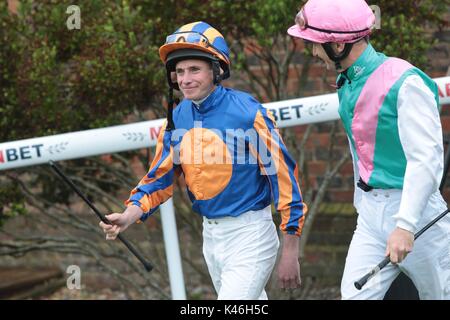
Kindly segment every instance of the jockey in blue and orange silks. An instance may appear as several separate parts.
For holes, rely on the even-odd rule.
[[[283,234],[283,248],[278,269],[279,279],[283,288],[297,288],[300,284],[300,273],[298,257],[298,244],[306,212],[299,186],[297,165],[287,151],[271,114],[249,94],[221,86],[220,81],[230,76],[229,50],[223,36],[206,22],[195,22],[183,26],[167,37],[166,42],[159,50],[160,56],[166,67],[167,77],[171,91],[167,121],[160,132],[155,156],[148,172],[134,189],[126,202],[128,209],[122,214],[107,215],[115,226],[101,225],[109,238],[113,238],[135,221],[144,220],[157,210],[158,206],[172,196],[174,177],[183,173],[193,210],[203,217],[203,253],[219,299],[268,299],[264,289],[275,264],[279,243],[277,232],[272,219],[271,206],[272,199],[281,216],[280,230]],[[180,90],[185,97],[172,112],[172,90]]]

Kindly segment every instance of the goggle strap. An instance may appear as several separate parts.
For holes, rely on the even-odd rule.
[[[329,33],[346,34],[355,34],[364,32],[370,30],[369,28],[361,29],[363,30],[351,31],[343,31],[333,30],[323,29],[311,26],[311,25],[306,24],[304,27],[304,29],[308,28],[321,32]]]
[[[171,131],[176,128],[175,127],[173,120],[173,107],[175,102],[173,96],[173,89],[171,86],[169,89],[168,105],[167,116],[167,122],[166,131]]]
[[[196,31],[179,31],[181,32],[176,32],[166,37],[166,44],[178,43],[181,38],[183,38],[184,41],[181,42],[192,43],[193,43],[197,44],[202,42],[203,39],[206,43],[205,48],[211,47],[211,48],[215,50],[216,53],[221,55],[225,60],[225,61],[229,61],[227,57],[222,53],[222,51],[215,47],[204,34]],[[188,36],[186,36],[186,38],[182,37],[176,38],[175,36],[176,41],[169,41],[169,38],[180,34],[193,34],[198,35],[202,38],[198,40],[200,41],[195,42],[191,42],[187,41]]]

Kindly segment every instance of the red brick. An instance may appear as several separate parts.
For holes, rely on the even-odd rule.
[[[450,115],[450,105],[448,104],[446,105],[442,105],[441,108],[442,106],[441,115],[441,119],[442,117],[442,116],[446,115]]]
[[[130,166],[135,175],[140,178],[144,176],[147,172],[148,168],[144,168],[141,162],[137,156],[135,156],[130,162]]]
[[[311,188],[315,190],[318,188],[317,181],[316,177],[310,175],[308,178],[308,184],[307,184],[302,180],[303,182],[301,186],[300,187],[302,190],[302,192],[306,192],[307,190],[305,189],[311,189]]]
[[[444,199],[447,203],[450,202],[450,188],[447,188],[443,190],[443,197]]]
[[[328,147],[330,143],[330,137],[328,133],[314,133],[316,134],[311,134],[306,144],[307,149],[308,148],[315,147]]]
[[[309,161],[308,164],[308,172],[310,175],[319,176],[323,175],[325,172],[327,164],[325,161]]]
[[[326,69],[323,65],[319,64],[311,64],[309,69],[308,72],[308,76],[312,78],[319,78],[323,75],[326,70]]]
[[[333,190],[331,189],[327,192],[329,192],[329,197],[331,202],[341,202],[345,203],[352,202],[353,200],[353,193],[354,193],[353,189],[351,190]]]
[[[450,116],[442,116],[441,118],[441,122],[444,133],[450,133]]]
[[[353,175],[354,174],[353,170],[353,166],[352,161],[348,161],[343,165],[339,171],[339,173],[345,176]]]
[[[296,92],[298,87],[298,79],[297,79],[293,77],[288,79],[287,84],[288,92]]]
[[[294,66],[296,65],[291,64],[288,69],[288,78],[291,79],[297,79],[297,75],[302,73],[303,68],[304,67],[300,65]]]
[[[345,146],[345,148],[348,148],[348,139],[346,134],[344,133],[346,132],[341,132],[336,134],[334,142],[335,144],[335,146]]]
[[[145,227],[149,230],[155,230],[161,228],[161,227],[156,219],[156,217],[154,216],[150,216],[145,222]]]
[[[297,137],[298,140],[300,141],[303,136],[303,132],[304,134],[307,128],[307,126],[306,125],[302,125],[300,126],[296,126],[293,128]]]

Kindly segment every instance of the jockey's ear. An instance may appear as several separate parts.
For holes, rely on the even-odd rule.
[[[171,72],[170,74],[171,82],[173,83],[177,83],[177,77],[176,72]]]
[[[332,46],[334,50],[337,54],[339,54],[343,51],[345,47],[345,43],[333,43]]]

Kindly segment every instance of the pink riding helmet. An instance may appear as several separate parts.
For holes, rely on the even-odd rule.
[[[289,28],[287,32],[292,36],[302,38],[317,43],[337,42],[342,43],[352,43],[370,34],[375,24],[375,16],[368,4],[363,0],[309,0],[300,11],[295,18],[296,25]]]

